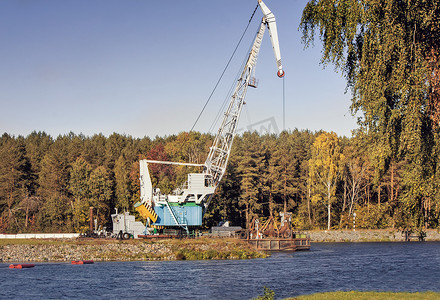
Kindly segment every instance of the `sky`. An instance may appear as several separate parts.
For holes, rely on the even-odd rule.
[[[107,136],[114,132],[140,138],[171,135],[190,130],[208,99],[234,50],[257,4],[256,0],[187,1],[167,0],[157,1],[135,0],[1,0],[0,5],[0,101],[1,107],[0,132],[25,136],[34,131],[44,131],[54,137],[72,132],[89,136],[101,133]],[[324,67],[321,63],[321,45],[317,37],[315,47],[304,49],[299,28],[302,11],[306,4],[306,0],[265,0],[266,4],[276,16],[283,66],[286,73],[284,81],[276,76],[277,70],[268,32],[266,31],[256,67],[256,76],[259,81],[258,89],[249,88],[238,128],[258,128],[262,125],[281,130],[303,129],[333,131],[340,135],[351,136],[351,131],[357,127],[355,118],[350,113],[350,92],[346,92],[346,79],[331,66]],[[193,130],[216,133],[218,124],[213,123],[225,100],[247,54],[262,17],[262,12],[258,9],[229,67]],[[285,119],[283,119],[283,99],[285,104]]]

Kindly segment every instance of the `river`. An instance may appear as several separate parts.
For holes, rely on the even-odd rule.
[[[2,279],[0,291],[0,299],[10,298],[31,299],[105,299],[110,298],[149,299],[250,299],[263,294],[263,285],[275,291],[277,299],[318,292],[359,290],[364,291],[440,291],[440,242],[391,242],[389,243],[313,243],[310,251],[290,253],[275,253],[268,259],[242,260],[187,261],[130,262],[106,262],[87,265],[73,265],[66,263],[37,263],[35,267],[30,269],[9,269],[7,263],[0,264],[0,274]]]

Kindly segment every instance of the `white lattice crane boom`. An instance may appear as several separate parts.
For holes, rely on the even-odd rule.
[[[225,172],[239,119],[242,109],[248,86],[254,86],[251,80],[266,27],[269,31],[278,69],[277,74],[279,78],[284,76],[281,60],[277,29],[274,15],[263,2],[259,0],[258,4],[264,14],[258,31],[244,68],[238,80],[220,127],[215,137],[204,165],[198,165],[204,167],[202,173],[188,173],[188,179],[184,187],[176,189],[173,195],[161,195],[157,190],[154,192],[148,170],[148,163],[161,163],[180,164],[182,163],[161,162],[144,160],[140,160],[141,201],[135,204],[136,209],[146,218],[150,218],[156,225],[187,227],[193,225],[201,225],[203,213],[207,208],[214,193]],[[197,211],[193,210],[194,205],[198,207]]]

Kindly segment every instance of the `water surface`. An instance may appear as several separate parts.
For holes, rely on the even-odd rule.
[[[277,299],[318,292],[359,290],[360,291],[440,291],[440,242],[419,242],[401,243],[313,243],[310,251],[290,253],[274,253],[270,258],[249,260],[179,261],[137,262],[107,262],[88,265],[73,265],[66,263],[37,263],[35,269],[8,269],[8,263],[0,264],[0,275],[2,279],[0,291],[0,298],[53,299],[73,298],[78,299],[103,298],[156,299],[249,299],[262,295],[264,285],[275,291]]]

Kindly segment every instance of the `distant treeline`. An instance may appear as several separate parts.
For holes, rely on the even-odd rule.
[[[277,135],[261,135],[247,132],[236,137],[226,173],[204,219],[204,226],[209,227],[223,220],[229,220],[232,224],[244,227],[255,215],[262,220],[272,217],[279,219],[279,212],[292,212],[292,225],[299,229],[336,228],[353,228],[354,212],[356,228],[381,228],[438,227],[440,209],[437,178],[428,178],[428,182],[411,182],[411,168],[403,161],[380,161],[371,149],[369,139],[360,134],[352,138],[338,137],[335,133],[302,131],[295,130]],[[93,206],[100,226],[107,225],[116,208],[134,213],[133,204],[139,200],[139,160],[145,158],[157,160],[204,163],[214,136],[193,132],[152,139],[146,137],[141,139],[115,133],[108,137],[100,134],[89,137],[71,133],[54,138],[43,132],[34,132],[25,137],[3,134],[0,139],[0,232],[82,232],[89,227],[89,207]],[[160,165],[150,165],[153,185],[160,188],[163,193],[169,193],[185,181],[187,172],[201,170],[195,167]],[[432,186],[432,190],[418,193],[413,190],[420,187]]]

